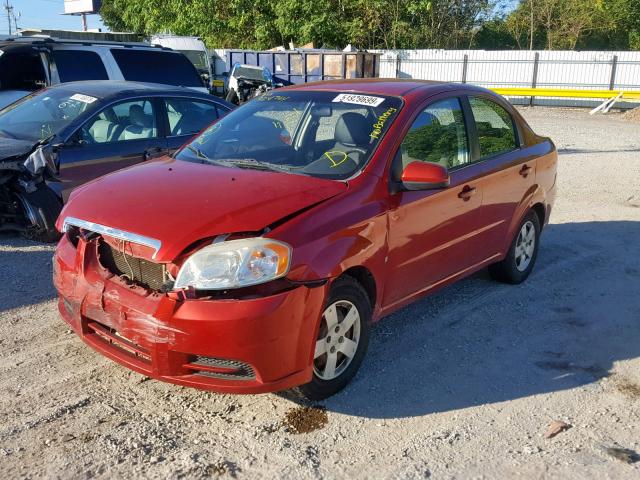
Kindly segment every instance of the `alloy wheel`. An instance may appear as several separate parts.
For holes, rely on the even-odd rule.
[[[316,376],[323,380],[331,380],[338,377],[345,371],[356,355],[360,338],[361,327],[360,322],[360,313],[354,304],[344,299],[333,303],[327,307],[323,313],[319,332],[315,348],[313,368]]]
[[[528,267],[530,263],[535,250],[536,233],[534,224],[530,221],[526,221],[522,226],[518,235],[515,246],[515,253],[514,257],[517,270],[521,272],[525,271]]]

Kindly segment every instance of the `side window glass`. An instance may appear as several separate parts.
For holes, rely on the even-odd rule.
[[[482,98],[470,97],[469,100],[473,114],[479,142],[480,150],[480,156],[484,158],[490,156],[508,152],[516,149],[516,139],[512,117],[506,110],[494,102]]]
[[[170,130],[169,136],[193,135],[199,132],[218,118],[217,108],[214,104],[179,98],[165,99],[166,107]]]
[[[462,108],[458,98],[451,98],[434,103],[420,113],[412,125],[401,146],[402,161],[403,167],[414,161],[437,163],[449,169],[469,163],[469,153],[467,136]]]
[[[203,87],[200,76],[192,63],[181,53],[148,49],[111,48],[110,50],[125,80],[147,82],[156,82],[160,74],[162,78],[162,83],[179,86],[192,87]]]
[[[83,80],[108,80],[108,76],[102,60],[98,54],[92,51],[72,50],[53,50],[53,57],[61,83]]]
[[[108,143],[112,142],[154,138],[158,137],[155,112],[152,101],[145,99],[144,100],[126,101],[107,108],[88,121],[82,128],[80,133],[81,139],[84,143]]]

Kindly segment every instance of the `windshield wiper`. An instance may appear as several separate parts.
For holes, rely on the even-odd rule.
[[[186,148],[193,152],[199,158],[206,162],[227,167],[232,167],[252,169],[268,171],[291,172],[293,167],[289,166],[274,164],[262,161],[252,158],[241,158],[219,159],[214,159],[207,156],[199,149],[189,144]]]
[[[187,145],[186,148],[192,152],[199,158],[203,160],[210,161],[212,160],[204,154],[200,149],[191,145]]]
[[[232,164],[240,168],[247,168],[263,170],[286,172],[290,172],[293,168],[283,165],[274,164],[267,162],[262,161],[252,158],[245,158],[241,159],[233,159],[225,160],[226,163]]]
[[[259,170],[285,172],[292,172],[293,167],[266,162],[251,158],[231,158],[227,159],[208,159],[210,162],[224,166]]]

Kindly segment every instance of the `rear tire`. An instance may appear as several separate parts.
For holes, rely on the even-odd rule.
[[[540,231],[540,222],[538,216],[534,211],[530,210],[525,217],[516,231],[516,235],[512,242],[506,257],[502,261],[489,266],[489,272],[492,278],[498,281],[511,284],[518,284],[526,280],[533,268],[537,257],[539,245]]]
[[[21,192],[16,194],[22,210],[26,226],[23,236],[30,239],[43,242],[55,242],[61,237],[55,227],[55,223],[62,208],[62,203],[56,194],[45,185],[38,187],[36,191],[29,193]]]
[[[296,388],[295,393],[312,401],[323,400],[335,394],[344,388],[356,374],[364,358],[368,346],[372,311],[370,300],[365,290],[356,280],[349,277],[337,279],[331,289],[322,318],[315,349],[313,364],[313,377],[310,382]]]

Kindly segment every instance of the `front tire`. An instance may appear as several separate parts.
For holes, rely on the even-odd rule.
[[[489,266],[489,274],[496,280],[504,283],[517,284],[522,283],[530,274],[534,266],[538,253],[540,233],[540,222],[537,214],[533,211],[529,211],[518,228],[514,239],[504,260]]]
[[[30,193],[22,192],[16,194],[23,213],[26,227],[23,235],[27,238],[38,241],[45,242],[54,242],[58,240],[60,236],[55,227],[55,223],[62,208],[62,203],[56,194],[45,185],[38,187],[35,191]]]
[[[323,313],[315,347],[313,365],[313,377],[310,382],[297,388],[297,392],[309,400],[316,401],[326,399],[344,388],[357,372],[364,358],[368,346],[372,309],[368,295],[362,286],[355,280],[348,276],[337,280],[332,287]]]

